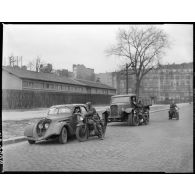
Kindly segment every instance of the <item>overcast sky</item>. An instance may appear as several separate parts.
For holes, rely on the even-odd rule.
[[[117,57],[110,57],[106,56],[105,51],[107,49],[116,42],[116,35],[119,28],[128,28],[129,25],[4,25],[3,48],[3,57],[13,54],[15,56],[23,56],[23,64],[26,64],[30,61],[36,58],[36,56],[40,56],[45,62],[52,63],[54,69],[67,69],[72,71],[72,64],[83,64],[87,67],[95,69],[95,73],[114,71],[117,70],[122,63]],[[185,24],[184,25],[172,24],[166,25],[158,25],[158,27],[164,29],[167,34],[168,32],[171,42],[171,48],[166,51],[166,55],[162,59],[161,63],[165,64],[170,63],[174,63],[193,62],[193,26]]]

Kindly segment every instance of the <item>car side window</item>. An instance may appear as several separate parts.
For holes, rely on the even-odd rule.
[[[75,107],[73,114],[74,113],[81,113],[81,111],[80,107]]]
[[[83,106],[81,106],[81,111],[83,115],[84,113],[84,116],[87,112],[86,108]]]
[[[71,113],[71,110],[69,108],[65,107],[61,108],[60,107],[58,113],[61,114],[67,113]]]

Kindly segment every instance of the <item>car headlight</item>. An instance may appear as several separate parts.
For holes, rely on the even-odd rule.
[[[46,128],[44,129],[48,129],[49,125],[49,123],[45,123],[44,127]]]
[[[43,125],[41,123],[38,125],[39,129],[42,129],[43,127]]]

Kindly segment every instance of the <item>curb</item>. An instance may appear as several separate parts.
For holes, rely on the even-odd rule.
[[[23,137],[19,137],[11,138],[3,140],[3,145],[13,144],[16,143],[24,141],[28,140],[27,139],[26,137],[22,136]]]

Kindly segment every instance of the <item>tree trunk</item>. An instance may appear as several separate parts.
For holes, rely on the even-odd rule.
[[[140,84],[140,80],[138,79],[136,79],[136,87],[135,91],[137,99],[138,101],[139,96]]]

